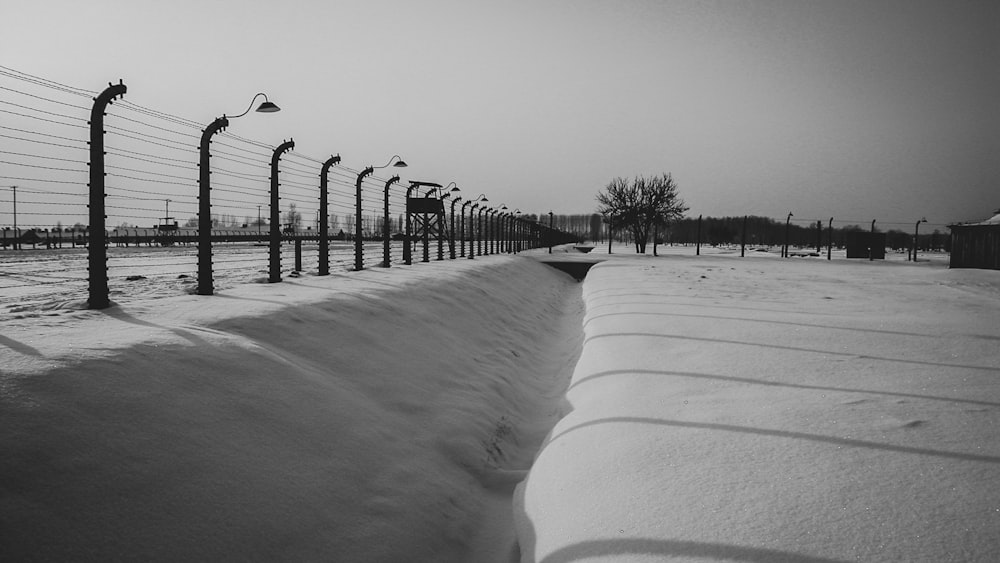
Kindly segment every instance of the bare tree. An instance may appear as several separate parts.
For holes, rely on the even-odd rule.
[[[606,217],[610,217],[613,228],[617,230],[625,229],[631,233],[638,253],[645,253],[647,243],[652,233],[654,240],[654,254],[655,252],[655,239],[660,228],[665,226],[674,220],[682,218],[688,209],[683,200],[679,198],[676,184],[668,172],[651,178],[637,177],[630,182],[623,178],[614,178],[597,197],[599,207],[598,211]]]

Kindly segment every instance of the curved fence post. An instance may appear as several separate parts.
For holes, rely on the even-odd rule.
[[[106,107],[117,97],[124,95],[128,88],[121,82],[117,85],[111,85],[94,99],[90,122],[89,218],[91,233],[91,243],[88,248],[89,292],[88,307],[92,309],[100,309],[110,307],[107,266],[107,256],[105,226],[105,203],[104,119]]]
[[[318,275],[329,275],[329,252],[328,229],[328,173],[331,166],[342,161],[339,155],[333,156],[323,163],[320,175],[320,187],[319,212],[320,216],[319,233],[319,258]]]
[[[383,241],[383,261],[382,266],[387,268],[391,266],[391,237],[389,215],[389,194],[390,186],[395,183],[400,181],[399,175],[394,175],[384,184],[383,203],[383,231],[382,235]]]
[[[223,116],[216,119],[203,130],[200,142],[199,179],[199,193],[198,234],[197,238],[198,256],[197,295],[210,295],[214,294],[212,259],[211,227],[212,223],[211,217],[210,172],[210,144],[213,135],[227,127],[229,123],[227,117]]]
[[[278,168],[281,155],[294,147],[294,140],[290,140],[278,146],[272,154],[270,183],[271,189],[271,212],[269,266],[269,283],[281,282],[280,267],[281,235],[280,222]]]

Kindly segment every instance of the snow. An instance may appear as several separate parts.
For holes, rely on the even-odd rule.
[[[211,297],[136,298],[105,311],[42,308],[4,316],[0,330],[0,552],[5,560],[335,560],[339,561],[508,560],[515,549],[510,496],[552,423],[579,350],[580,285],[529,258],[494,257],[292,279],[278,284],[243,284]]]
[[[302,277],[275,284],[222,282],[216,296],[203,297],[138,285],[112,296],[118,305],[102,312],[79,309],[79,296],[32,297],[0,313],[0,560],[246,560],[427,561],[992,561],[1000,550],[1000,351],[1000,272],[946,269],[946,258],[921,255],[922,263],[776,258],[774,253],[725,249],[660,247],[660,258],[599,246],[588,255],[570,249]],[[599,261],[582,284],[537,262],[546,259]]]
[[[760,259],[691,255],[606,261],[592,268],[584,285],[585,343],[566,396],[573,410],[558,422],[517,494],[518,532],[524,561],[905,561],[993,561],[1000,550],[1000,352],[1000,271],[948,270],[929,263]]]

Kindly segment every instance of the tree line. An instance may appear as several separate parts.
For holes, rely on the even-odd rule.
[[[566,231],[595,242],[604,241],[608,235],[634,244],[638,253],[645,253],[647,242],[653,242],[654,255],[658,244],[685,244],[771,246],[787,245],[803,248],[815,247],[817,251],[829,245],[844,247],[850,233],[870,230],[857,225],[834,227],[820,220],[805,224],[759,216],[715,217],[686,217],[688,208],[679,196],[678,187],[669,172],[649,178],[638,176],[633,179],[615,178],[596,196],[599,211],[588,219],[589,237],[584,237],[584,216],[565,216],[575,218],[563,227]],[[949,250],[950,235],[935,231],[918,236],[917,247],[921,250]],[[897,229],[885,231],[887,248],[898,249],[913,248],[913,234]]]

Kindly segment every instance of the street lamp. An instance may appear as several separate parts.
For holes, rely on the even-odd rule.
[[[393,155],[386,164],[378,167],[369,166],[358,174],[356,184],[355,253],[355,271],[363,270],[362,221],[362,183],[365,177],[373,173],[375,169],[380,169],[388,167],[391,165],[395,167],[405,167],[408,165],[397,155]]]
[[[790,219],[793,215],[793,213],[789,212],[786,218],[785,237],[783,250],[782,257],[787,258],[789,255],[789,237]]]
[[[550,218],[549,233],[548,231],[549,244],[548,253],[550,254],[552,253],[553,241],[554,237],[553,234],[554,224],[553,219],[554,221],[554,215],[551,209],[548,213]]]
[[[876,219],[873,219],[871,225],[871,232],[869,240],[868,248],[869,254],[869,260],[872,261],[874,260],[874,252],[873,250]]]
[[[201,137],[199,150],[200,154],[199,171],[198,252],[198,276],[197,295],[212,295],[214,291],[212,274],[211,222],[210,144],[213,136],[229,126],[229,118],[224,114],[206,127]],[[281,110],[278,106],[269,101],[264,93],[257,93],[252,99],[246,111],[231,118],[235,119],[247,115],[259,96],[264,96],[264,100],[255,111],[263,113],[273,113]]]
[[[926,218],[922,218],[916,222],[913,242],[913,246],[912,261],[917,263],[918,236],[919,226],[921,222],[927,222]]]

